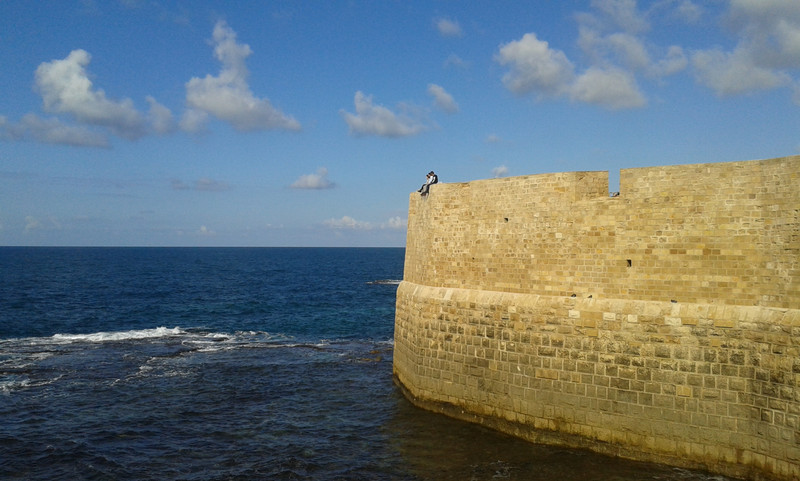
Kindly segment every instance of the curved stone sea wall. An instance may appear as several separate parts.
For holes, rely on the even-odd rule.
[[[433,186],[427,198],[411,193],[404,279],[398,288],[395,329],[394,375],[409,398],[420,406],[481,423],[532,441],[593,449],[607,454],[703,469],[749,479],[800,480],[800,156],[771,160],[629,169],[621,171],[619,197],[609,197],[607,172],[579,172],[537,175]]]

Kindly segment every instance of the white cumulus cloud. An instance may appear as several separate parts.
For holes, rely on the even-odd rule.
[[[335,187],[335,184],[328,179],[328,169],[323,167],[317,170],[316,173],[303,175],[298,178],[290,187],[296,189],[310,189],[314,190],[329,189]]]
[[[351,135],[364,136],[373,135],[387,137],[404,137],[416,135],[425,130],[425,125],[418,119],[394,112],[383,106],[373,104],[372,96],[368,96],[360,91],[356,91],[354,99],[356,114],[342,110],[340,112],[348,126]]]
[[[204,121],[208,118],[202,114],[209,114],[232,125],[236,129],[242,131],[253,131],[275,129],[300,130],[301,126],[298,121],[276,109],[268,99],[255,97],[248,84],[249,72],[244,61],[253,53],[248,45],[236,43],[236,33],[223,21],[218,21],[213,30],[214,56],[221,62],[222,68],[217,76],[207,75],[203,78],[193,77],[186,85],[186,99],[189,109],[181,122],[181,127],[189,131],[195,132],[203,129]]]
[[[732,0],[727,17],[728,23],[737,37],[737,45],[729,51],[718,48],[695,51],[691,58],[698,82],[712,89],[721,97],[783,87],[788,87],[796,91],[800,83],[796,73],[800,66],[800,2],[793,0]]]
[[[621,109],[641,107],[646,104],[646,100],[637,87],[635,78],[628,72],[618,69],[608,69],[590,68],[576,79],[570,90],[570,97],[574,100],[604,106],[611,109]]]
[[[575,101],[596,104],[609,109],[618,109],[640,107],[646,103],[632,74],[617,68],[605,68],[591,67],[579,75],[575,74],[573,65],[563,52],[550,48],[547,42],[539,40],[534,33],[527,33],[521,40],[508,43],[500,48],[497,61],[504,65],[510,65],[510,70],[502,79],[508,90],[520,95],[531,93],[539,96],[552,98],[567,97]]]
[[[660,81],[665,77],[677,74],[689,66],[689,57],[682,47],[677,45],[658,46],[647,40],[646,36],[651,28],[649,17],[669,15],[687,22],[699,20],[704,11],[690,0],[650,3],[648,11],[642,11],[635,0],[591,0],[591,12],[581,12],[576,17],[579,26],[577,44],[582,54],[583,65],[576,64],[562,51],[553,47],[534,33],[526,33],[522,38],[500,46],[494,60],[508,68],[502,79],[507,89],[518,95],[532,95],[540,99],[569,99],[576,102],[589,103],[613,110],[639,108],[647,105],[647,99],[637,80],[637,75]]]
[[[527,33],[519,40],[510,42],[502,46],[495,59],[502,65],[507,65],[511,68],[503,77],[503,84],[515,94],[522,95],[534,92],[541,95],[554,96],[562,94],[567,88],[574,75],[574,67],[562,51],[551,49],[548,42],[539,40],[535,33]]]
[[[755,58],[744,49],[738,49],[732,52],[725,52],[719,49],[696,52],[691,59],[699,81],[712,89],[720,96],[734,95],[759,90],[770,89],[789,84],[792,78],[786,73],[759,65]]]
[[[632,72],[641,72],[650,77],[659,78],[675,74],[686,68],[688,64],[688,60],[681,47],[675,45],[664,48],[657,48],[648,43],[644,36],[651,29],[646,13],[638,10],[636,2],[629,0],[600,0],[592,2],[595,11],[578,16],[580,24],[578,43],[583,52],[591,61],[591,66],[605,70],[625,68]],[[682,4],[675,6],[668,3],[655,4],[650,8],[655,9],[673,8],[676,16],[686,17],[693,4],[685,0]],[[664,58],[653,60],[664,54]],[[656,15],[651,10],[650,15]]]
[[[71,115],[80,122],[108,128],[117,135],[131,140],[139,138],[146,133],[146,125],[143,117],[136,109],[130,99],[116,101],[108,99],[103,90],[94,88],[86,70],[91,58],[88,52],[78,49],[71,52],[65,59],[41,63],[35,73],[35,85],[42,97],[45,112]]]
[[[108,133],[130,140],[136,140],[149,133],[166,134],[175,130],[171,111],[150,96],[145,97],[151,108],[146,116],[137,110],[132,101],[127,98],[116,100],[108,98],[103,90],[95,87],[87,68],[91,60],[91,55],[83,49],[75,49],[65,58],[41,63],[35,71],[35,88],[42,98],[42,109],[53,116],[43,117],[34,113],[28,113],[15,123],[3,117],[0,127],[0,138],[7,140],[29,140],[45,143],[87,147],[110,147]]]

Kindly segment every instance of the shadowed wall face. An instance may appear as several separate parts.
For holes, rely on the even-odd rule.
[[[395,376],[413,400],[422,406],[483,423],[535,441],[586,447],[616,455],[702,468],[737,476],[766,475],[780,480],[800,477],[800,190],[800,156],[769,160],[623,170],[620,197],[608,197],[606,172],[552,174],[433,186],[427,198],[411,195],[404,281],[398,289],[395,334]]]

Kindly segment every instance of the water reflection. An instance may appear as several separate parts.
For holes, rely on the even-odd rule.
[[[605,456],[584,450],[570,449],[533,444],[480,426],[420,409],[414,406],[396,390],[396,406],[388,427],[391,443],[405,464],[408,473],[420,480],[460,481],[507,480],[551,481],[556,480],[587,481],[636,481],[649,480],[672,481],[733,481],[732,478],[657,464],[633,461]]]

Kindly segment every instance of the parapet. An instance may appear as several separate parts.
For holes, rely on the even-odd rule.
[[[572,172],[476,181],[462,184],[437,184],[426,199],[413,194],[410,199],[405,275],[407,281],[430,286],[467,288],[517,293],[641,300],[658,300],[753,306],[800,308],[800,155],[770,160],[628,169],[620,171],[620,196],[609,197],[607,172]]]

